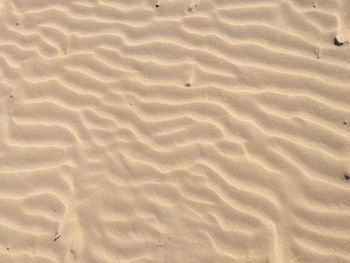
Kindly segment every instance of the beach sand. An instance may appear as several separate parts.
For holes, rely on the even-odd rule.
[[[350,0],[59,0],[1,0],[0,8],[0,262],[13,263],[181,263],[299,263],[350,263]]]

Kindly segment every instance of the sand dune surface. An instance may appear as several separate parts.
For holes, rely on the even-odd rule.
[[[350,263],[350,1],[346,0],[27,0],[1,0],[0,10],[0,263],[142,263],[153,262],[176,263],[224,263],[228,262],[271,263],[323,262]]]

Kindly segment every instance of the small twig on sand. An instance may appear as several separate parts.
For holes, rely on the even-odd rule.
[[[56,236],[55,236],[53,241],[55,242],[62,236],[60,234],[56,234]]]

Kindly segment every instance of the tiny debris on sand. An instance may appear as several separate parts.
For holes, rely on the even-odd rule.
[[[60,234],[56,234],[53,241],[55,242],[62,236]]]
[[[340,46],[344,45],[344,42],[341,41],[336,38],[338,37],[335,37],[334,40],[334,45],[336,46]]]
[[[317,59],[320,59],[320,52],[317,48],[314,53],[315,53]]]

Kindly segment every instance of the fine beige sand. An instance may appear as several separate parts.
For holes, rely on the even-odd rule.
[[[0,263],[147,263],[350,263],[350,0],[14,0],[1,0],[0,12]]]

